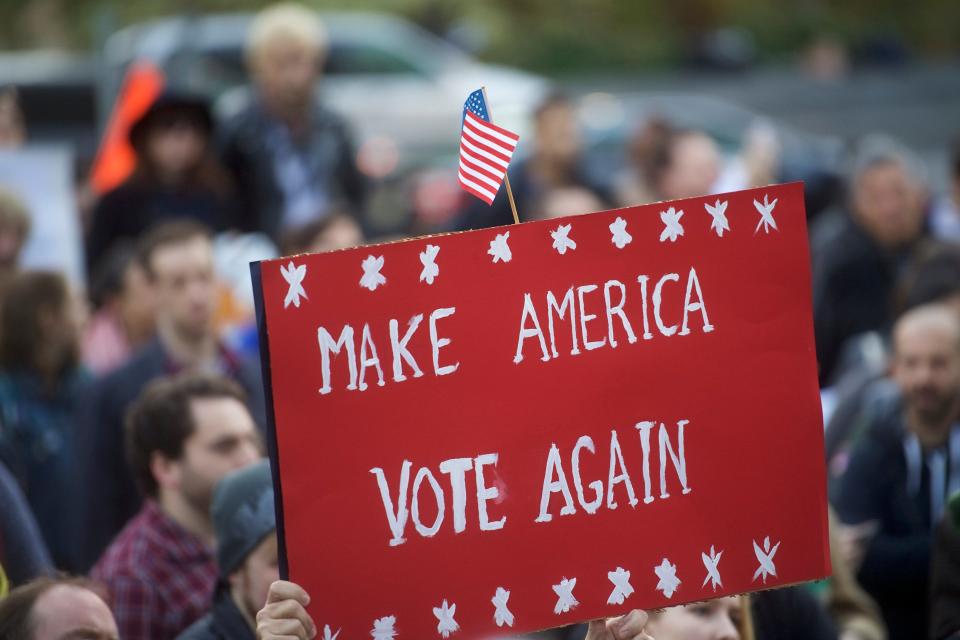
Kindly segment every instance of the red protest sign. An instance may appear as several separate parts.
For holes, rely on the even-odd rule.
[[[517,633],[621,613],[630,608],[654,608],[824,577],[829,571],[822,435],[811,317],[810,277],[801,184],[788,185],[260,263],[253,266],[274,424],[274,470],[282,513],[281,542],[291,578],[312,593],[311,613],[318,624],[346,638],[469,638],[488,633]]]

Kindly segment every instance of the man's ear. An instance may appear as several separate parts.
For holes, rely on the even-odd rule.
[[[151,455],[150,464],[150,469],[155,479],[159,489],[169,489],[176,490],[180,488],[182,471],[182,463],[178,460],[173,460],[168,458],[158,451],[154,451]]]

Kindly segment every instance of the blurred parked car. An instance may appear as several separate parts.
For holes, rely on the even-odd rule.
[[[377,157],[395,157],[396,162],[376,165],[372,170],[383,173],[406,167],[458,145],[461,107],[469,92],[485,84],[496,123],[523,133],[530,112],[549,89],[549,83],[541,77],[513,69],[480,63],[448,42],[399,17],[377,13],[321,13],[329,37],[329,51],[319,89],[326,103],[349,119],[362,144],[374,144]],[[216,14],[212,15],[172,17],[131,26],[114,34],[105,45],[105,61],[114,87],[119,86],[124,70],[133,60],[146,59],[160,66],[171,80],[184,88],[219,100],[218,108],[228,111],[247,81],[243,45],[252,14]]]
[[[92,158],[97,142],[97,103],[96,94],[97,64],[94,56],[84,54],[41,50],[26,52],[0,52],[0,89],[11,87],[16,90],[19,107],[25,116],[28,139],[31,143],[50,144],[68,144],[81,160]]]

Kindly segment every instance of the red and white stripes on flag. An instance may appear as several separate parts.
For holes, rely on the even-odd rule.
[[[508,165],[519,139],[518,135],[484,120],[469,111],[465,111],[460,142],[459,182],[463,189],[484,201],[491,205],[506,173]]]

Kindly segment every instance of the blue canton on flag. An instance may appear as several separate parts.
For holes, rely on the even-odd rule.
[[[468,111],[476,115],[482,119],[489,122],[490,119],[484,98],[484,94],[482,89],[478,89],[470,94],[465,103],[463,117],[465,117]]]
[[[464,105],[461,134],[458,180],[462,188],[488,204],[492,203],[506,174],[507,169],[519,139],[518,135],[491,122],[484,96],[484,91],[480,89],[471,93]]]

